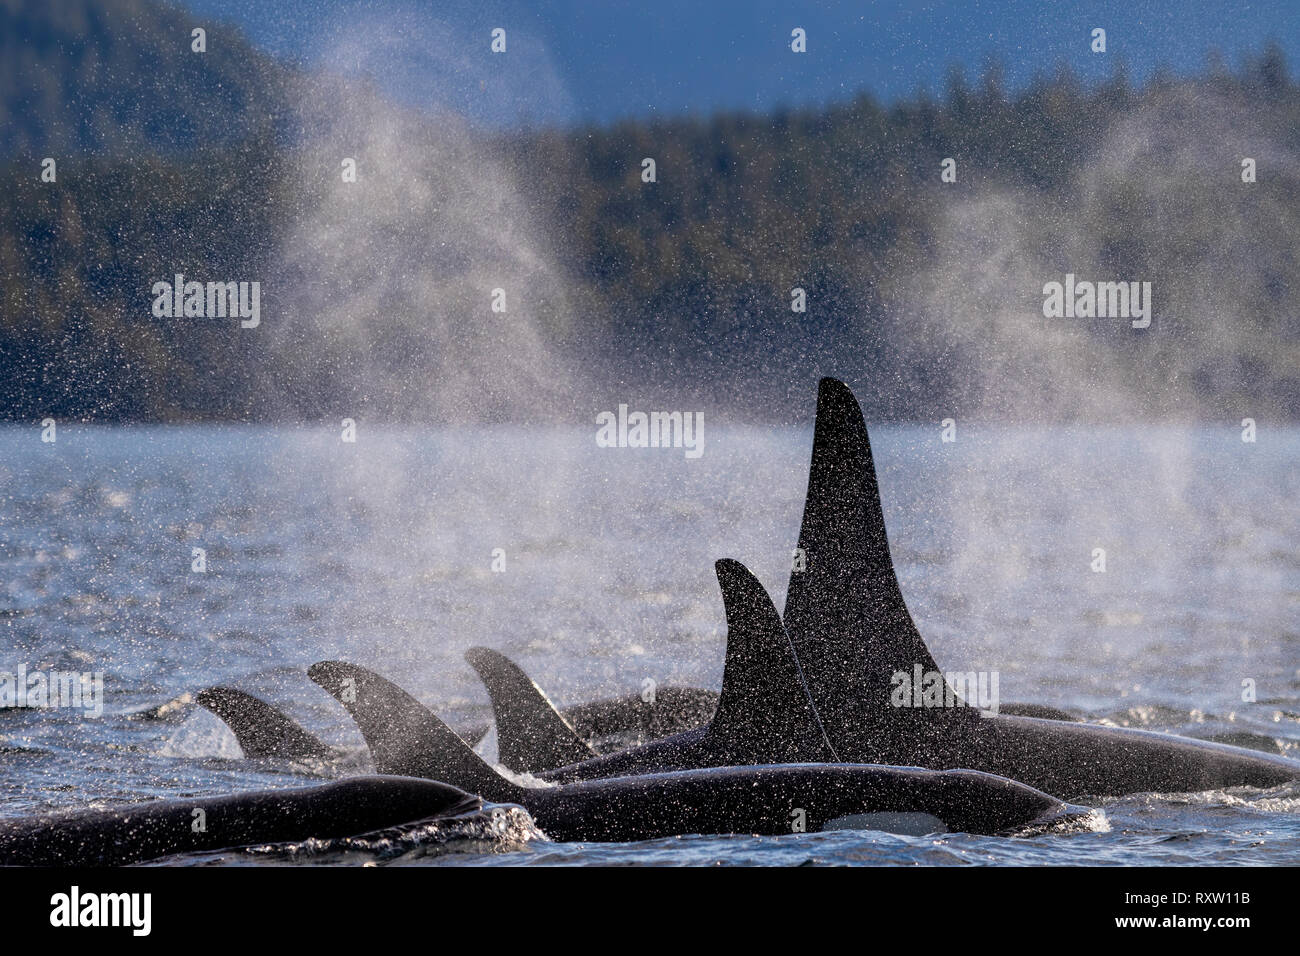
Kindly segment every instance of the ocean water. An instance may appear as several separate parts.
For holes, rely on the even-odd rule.
[[[105,713],[96,718],[71,709],[0,709],[0,815],[307,784],[367,769],[364,745],[343,710],[304,676],[307,665],[324,658],[350,659],[392,677],[456,726],[488,718],[487,697],[461,654],[476,643],[509,653],[562,705],[640,690],[644,680],[718,687],[726,628],[712,562],[726,556],[746,563],[782,606],[806,483],[811,430],[710,426],[702,458],[688,460],[680,449],[600,449],[589,428],[366,428],[349,444],[328,428],[59,426],[57,442],[43,444],[38,426],[0,427],[0,670],[103,672]],[[942,668],[999,672],[1001,700],[1046,703],[1090,720],[1221,741],[1300,757],[1300,430],[1264,428],[1252,445],[1233,428],[1018,428],[962,425],[955,443],[941,443],[939,427],[876,427],[871,430],[895,561],[911,611]],[[862,831],[764,838],[692,836],[632,845],[554,844],[521,813],[416,829],[398,839],[347,841],[173,858],[182,864],[387,863],[430,865],[585,864],[1300,864],[1300,785],[1279,788],[1096,798],[1093,829],[1028,838],[912,837]],[[337,766],[245,759],[224,724],[183,697],[213,683],[234,684],[271,701],[351,756]],[[138,713],[180,697],[162,720]],[[205,549],[207,572],[192,571],[193,548]]]

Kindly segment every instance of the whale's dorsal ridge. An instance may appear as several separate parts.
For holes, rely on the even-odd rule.
[[[918,664],[925,673],[939,671],[907,608],[893,566],[870,443],[861,408],[849,388],[838,379],[823,378],[819,385],[817,412],[807,492],[799,539],[802,560],[794,562],[783,618],[813,698],[833,742],[843,735],[860,735],[863,727],[886,731],[926,719],[913,709],[901,710],[891,705],[892,676],[900,671],[911,675]]]
[[[534,773],[587,760],[597,755],[558,711],[543,691],[517,664],[501,653],[484,647],[474,647],[465,652],[465,658],[476,671],[487,689],[494,711],[500,762],[515,771]]]
[[[370,750],[376,771],[382,774],[417,777],[440,781],[497,802],[512,802],[517,796],[518,788],[491,768],[435,714],[404,690],[381,676],[361,666],[339,661],[324,661],[312,665],[308,671],[309,677],[341,702],[358,726]]]
[[[720,698],[707,733],[714,740],[742,756],[766,763],[790,761],[833,761],[837,758],[825,733],[782,621],[761,583],[739,562],[723,559],[714,565],[722,592],[728,626],[727,652]]]

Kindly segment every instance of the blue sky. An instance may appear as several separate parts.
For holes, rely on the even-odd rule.
[[[1139,83],[1161,63],[1177,73],[1199,72],[1214,49],[1233,65],[1272,38],[1283,47],[1293,76],[1300,67],[1300,4],[1293,0],[1233,3],[1229,0],[1062,2],[1054,0],[824,0],[800,3],[765,0],[646,0],[638,4],[601,0],[533,0],[529,2],[442,0],[182,0],[196,16],[235,21],[257,45],[281,55],[355,74],[368,74],[403,103],[448,107],[490,124],[608,122],[622,118],[801,105],[848,99],[863,89],[888,102],[924,87],[942,91],[950,65],[959,64],[973,77],[992,54],[1001,58],[1012,88],[1065,63],[1088,80],[1107,76],[1119,59]],[[507,30],[507,54],[494,57],[488,52],[490,30],[499,26]],[[1088,37],[1095,26],[1107,30],[1107,55],[1092,54]],[[790,52],[790,31],[797,26],[807,30],[808,53]]]

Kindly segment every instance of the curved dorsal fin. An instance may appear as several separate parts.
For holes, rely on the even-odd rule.
[[[719,560],[715,566],[723,597],[728,626],[727,648],[721,692],[716,711],[707,731],[709,738],[736,756],[763,763],[834,761],[838,759],[825,734],[786,631],[765,589],[743,565],[733,560]]]
[[[516,663],[498,652],[484,647],[474,647],[465,652],[465,658],[477,672],[488,691],[494,711],[500,762],[515,771],[537,773],[590,759],[597,755],[557,710],[545,694]]]
[[[278,709],[256,697],[231,687],[217,686],[201,690],[196,698],[197,702],[225,722],[234,734],[245,755],[250,758],[272,757],[294,759],[329,759],[334,751]]]
[[[799,540],[806,567],[792,571],[783,619],[831,741],[878,736],[939,715],[940,711],[891,706],[892,676],[899,671],[912,675],[917,664],[925,672],[939,671],[906,606],[893,566],[870,444],[861,409],[848,387],[833,377],[820,381],[812,460]],[[944,708],[943,716],[974,714],[963,709]]]
[[[496,772],[430,710],[405,691],[379,675],[361,666],[337,661],[315,663],[308,670],[309,677],[342,703],[357,724],[370,750],[377,772],[437,780],[476,794],[496,803],[516,801],[519,788]]]

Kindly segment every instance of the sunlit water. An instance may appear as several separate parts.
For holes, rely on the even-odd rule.
[[[562,704],[641,690],[643,680],[717,687],[726,629],[712,561],[731,556],[750,566],[782,605],[805,490],[809,430],[707,427],[704,457],[689,461],[681,450],[598,449],[594,429],[366,429],[352,445],[328,429],[229,427],[117,428],[61,425],[53,445],[33,426],[0,428],[0,669],[104,671],[105,715],[93,720],[71,710],[0,711],[3,816],[140,799],[302,785],[366,768],[363,745],[343,710],[304,676],[313,661],[339,657],[370,666],[400,682],[455,724],[487,717],[487,698],[461,654],[478,643],[510,653]],[[1251,445],[1234,429],[1010,429],[968,425],[947,445],[937,427],[872,429],[886,513],[903,591],[941,667],[999,672],[1001,699],[1052,704],[1084,718],[1217,740],[1300,757],[1300,431],[1265,428]],[[1300,786],[1094,800],[1107,822],[1093,831],[1019,839],[843,832],[770,838],[693,836],[634,845],[551,844],[515,816],[506,827],[486,818],[388,839],[206,855],[183,862],[411,862],[436,865],[547,863],[1300,863]],[[330,742],[355,750],[350,767],[309,767],[243,759],[232,735],[209,713],[183,705],[169,721],[129,715],[216,682],[235,684],[275,702]],[[192,572],[193,548],[206,549],[207,573]],[[505,572],[493,572],[494,548],[504,551]],[[1106,572],[1091,570],[1103,548]]]

